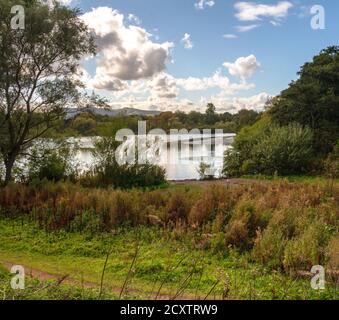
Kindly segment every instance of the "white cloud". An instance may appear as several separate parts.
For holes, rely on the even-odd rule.
[[[121,107],[126,106],[130,106],[143,109],[148,109],[167,110],[174,111],[176,110],[189,111],[194,109],[204,111],[205,105],[194,103],[190,100],[178,98],[181,90],[188,92],[193,91],[204,91],[212,88],[219,89],[218,99],[222,100],[229,99],[233,95],[239,92],[255,88],[254,84],[250,84],[245,82],[237,83],[232,83],[228,77],[222,75],[220,69],[209,77],[197,78],[193,77],[183,78],[176,78],[164,72],[158,74],[151,79],[147,80],[139,80],[131,81],[126,89],[123,91],[114,92],[114,97],[119,100],[115,102],[112,105]]]
[[[132,107],[147,110],[170,111],[181,111],[185,112],[196,111],[205,112],[207,103],[211,102],[215,104],[218,113],[225,112],[236,113],[242,109],[258,111],[259,112],[263,111],[266,103],[272,96],[265,92],[264,92],[248,97],[236,97],[234,98],[226,97],[221,94],[208,97],[201,97],[199,101],[195,102],[189,99],[184,99],[176,98],[174,99],[160,98],[153,96],[143,100],[137,99],[132,95],[110,104],[115,108]]]
[[[254,72],[260,68],[260,63],[254,55],[253,54],[246,57],[241,57],[237,59],[234,63],[226,62],[222,65],[228,69],[229,73],[234,76],[236,76],[240,78],[244,81],[248,78],[252,76]]]
[[[82,18],[95,35],[98,48],[95,73],[92,77],[84,69],[79,78],[87,85],[87,89],[96,89],[100,91],[110,91],[110,97],[112,101],[112,106],[119,107],[130,106],[143,109],[174,110],[188,111],[199,108],[205,110],[205,105],[196,105],[190,99],[180,99],[180,91],[193,92],[204,91],[212,89],[218,89],[219,93],[217,98],[221,101],[231,101],[233,95],[240,92],[254,88],[254,84],[247,83],[246,80],[261,66],[254,55],[239,58],[233,63],[225,62],[224,66],[228,69],[231,75],[237,76],[242,80],[237,83],[232,81],[219,70],[210,76],[200,78],[196,77],[178,78],[166,73],[166,65],[170,60],[170,51],[173,46],[171,42],[158,43],[143,27],[127,24],[132,19],[131,15],[126,17],[117,11],[107,7],[99,7],[84,14]],[[186,33],[182,40],[186,48],[193,48],[190,35]],[[236,105],[245,104],[245,100],[239,100]],[[237,35],[229,35],[224,38],[233,38]],[[259,99],[255,101],[253,97],[253,105],[258,103]]]
[[[74,0],[57,0],[58,2],[64,5],[68,5]]]
[[[198,10],[202,10],[206,8],[204,7],[213,7],[215,5],[215,1],[211,0],[199,0],[199,1],[195,3],[195,8]]]
[[[228,39],[234,39],[238,38],[238,36],[233,34],[225,34],[224,33],[223,38]]]
[[[281,24],[279,21],[271,20],[270,22],[273,26],[277,27],[282,25]]]
[[[272,96],[267,93],[264,92],[250,97],[237,98],[233,98],[232,100],[233,104],[237,111],[244,109],[250,110],[254,110],[259,112],[263,111],[267,101],[272,97]]]
[[[281,1],[275,5],[261,4],[256,3],[252,2],[237,2],[234,6],[237,11],[235,17],[241,21],[252,21],[261,20],[262,17],[269,17],[275,19],[280,19],[285,18],[288,14],[289,10],[293,7],[292,3],[288,1]]]
[[[185,32],[184,36],[181,41],[184,45],[185,49],[192,49],[194,46],[193,41],[192,43],[190,34],[186,33]]]
[[[272,96],[265,92],[264,92],[248,97],[236,97],[232,98],[226,97],[222,94],[215,95],[208,98],[202,98],[200,102],[202,107],[207,103],[211,102],[215,104],[218,112],[225,112],[236,113],[244,109],[249,110],[253,110],[259,112],[263,111],[266,103]]]
[[[220,88],[225,95],[231,95],[239,91],[243,90],[247,90],[253,88],[253,84],[241,83],[231,83],[228,77],[222,75],[220,70],[218,70],[211,77],[195,78],[197,77],[180,78],[176,80],[177,85],[183,88],[187,91],[201,91],[206,90],[210,88]]]
[[[167,73],[163,73],[156,76],[151,80],[149,84],[151,91],[152,96],[156,98],[174,98],[178,96],[178,89],[176,83],[176,79],[170,75],[166,74]]]
[[[129,14],[128,16],[128,20],[132,23],[137,24],[135,25],[140,25],[142,22],[140,18],[133,14]]]
[[[53,8],[55,3],[54,4],[54,0],[39,0],[39,2],[41,2],[43,4],[47,5],[51,8]],[[67,6],[71,4],[73,0],[57,0],[57,2],[58,2],[62,5]]]
[[[121,90],[126,87],[126,81],[151,78],[166,69],[166,64],[170,58],[170,51],[173,46],[171,42],[156,43],[151,40],[151,35],[144,29],[138,26],[130,25],[125,27],[124,20],[124,15],[108,7],[98,7],[83,15],[82,18],[95,35],[99,53],[98,57],[96,73],[92,84],[96,89]]]
[[[252,25],[242,26],[237,26],[236,29],[237,31],[242,33],[247,32],[259,27],[261,25],[253,24]]]

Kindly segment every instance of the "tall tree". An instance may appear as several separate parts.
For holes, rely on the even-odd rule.
[[[207,104],[206,115],[206,120],[207,124],[208,124],[212,125],[216,123],[218,116],[216,112],[216,108],[213,103],[209,103]]]
[[[289,87],[285,90],[272,102],[272,106],[269,110],[273,120],[282,126],[294,122],[310,127],[314,132],[314,141],[313,143],[314,151],[321,156],[330,152],[339,136],[339,46],[332,46],[324,50],[318,55],[314,57],[312,62],[309,62],[303,65],[299,73],[299,79],[291,83]]]
[[[36,0],[1,0],[0,7],[0,150],[6,170],[5,177],[5,183],[11,182],[13,166],[18,157],[26,152],[36,138],[43,136],[64,113],[65,107],[72,106],[78,102],[80,97],[78,89],[80,84],[75,76],[80,61],[84,56],[95,53],[94,40],[86,26],[79,17],[80,12],[76,9],[71,9],[56,3],[52,6],[48,6]],[[16,6],[14,11],[23,12],[17,5],[21,5],[24,9],[24,26],[21,20],[23,15],[14,16],[12,7]]]

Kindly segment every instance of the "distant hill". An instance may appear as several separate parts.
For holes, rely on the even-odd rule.
[[[78,109],[68,108],[66,111],[66,118],[70,118],[74,117],[80,113],[87,112],[97,115],[112,117],[115,117],[123,115],[128,116],[153,116],[157,115],[161,113],[160,111],[144,110],[132,108],[124,108],[118,109],[104,108],[88,107],[90,108]]]

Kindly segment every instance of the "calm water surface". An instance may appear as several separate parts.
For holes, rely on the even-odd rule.
[[[215,177],[219,177],[221,173],[223,165],[223,155],[226,150],[230,148],[235,136],[234,134],[221,134],[217,135],[196,135],[192,136],[184,135],[173,135],[158,139],[159,138],[150,139],[152,142],[147,143],[147,159],[152,163],[157,164],[165,168],[168,180],[178,180],[199,179],[198,169],[201,161],[211,166],[211,171]],[[96,138],[77,138],[70,140],[79,146],[75,160],[78,164],[81,170],[87,170],[95,161],[91,151],[93,147],[93,140]],[[127,148],[131,141],[126,141],[123,145]],[[123,146],[121,152],[123,155]]]

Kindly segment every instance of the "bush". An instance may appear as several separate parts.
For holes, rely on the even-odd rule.
[[[212,173],[211,165],[203,162],[201,162],[197,170],[200,178],[200,180],[213,180],[214,176]]]
[[[312,133],[310,129],[304,128],[297,124],[292,124],[284,127],[280,127],[269,123],[267,119],[260,121],[251,128],[245,128],[236,138],[233,149],[227,151],[225,155],[224,168],[223,172],[227,176],[239,176],[249,174],[257,174],[272,175],[277,174],[282,175],[297,174],[307,172],[312,158]]]
[[[322,221],[310,221],[308,227],[298,236],[292,239],[287,244],[284,253],[284,257],[283,264],[285,269],[290,271],[303,270],[310,270],[313,265],[325,265],[325,249],[327,244],[329,240],[329,235],[326,229],[326,227]]]
[[[52,149],[45,145],[41,146],[34,147],[31,151],[27,165],[28,170],[27,177],[27,182],[31,182],[34,180],[45,180],[52,181],[56,182],[68,179],[75,180],[77,173],[76,168],[71,163],[71,152],[70,148],[66,145],[62,145],[57,148]]]
[[[90,172],[84,175],[81,180],[83,185],[89,187],[104,187],[111,186],[111,187],[124,189],[136,187],[147,187],[158,186],[166,183],[166,174],[165,169],[149,163],[143,164],[134,163],[132,164],[119,164],[116,159],[115,150],[116,152],[117,143],[113,138],[105,137],[98,140],[95,144],[95,148],[93,151],[94,158],[96,159],[96,163]]]
[[[247,249],[253,246],[255,236],[258,229],[266,227],[264,217],[256,211],[254,203],[245,199],[246,200],[240,200],[234,209],[232,217],[227,227],[226,232],[226,240],[227,244],[233,245],[242,249]]]
[[[253,255],[254,259],[269,268],[278,269],[282,267],[282,262],[284,255],[284,251],[287,241],[282,232],[270,227],[262,231],[258,229],[257,234],[255,241],[255,245],[253,251]]]

